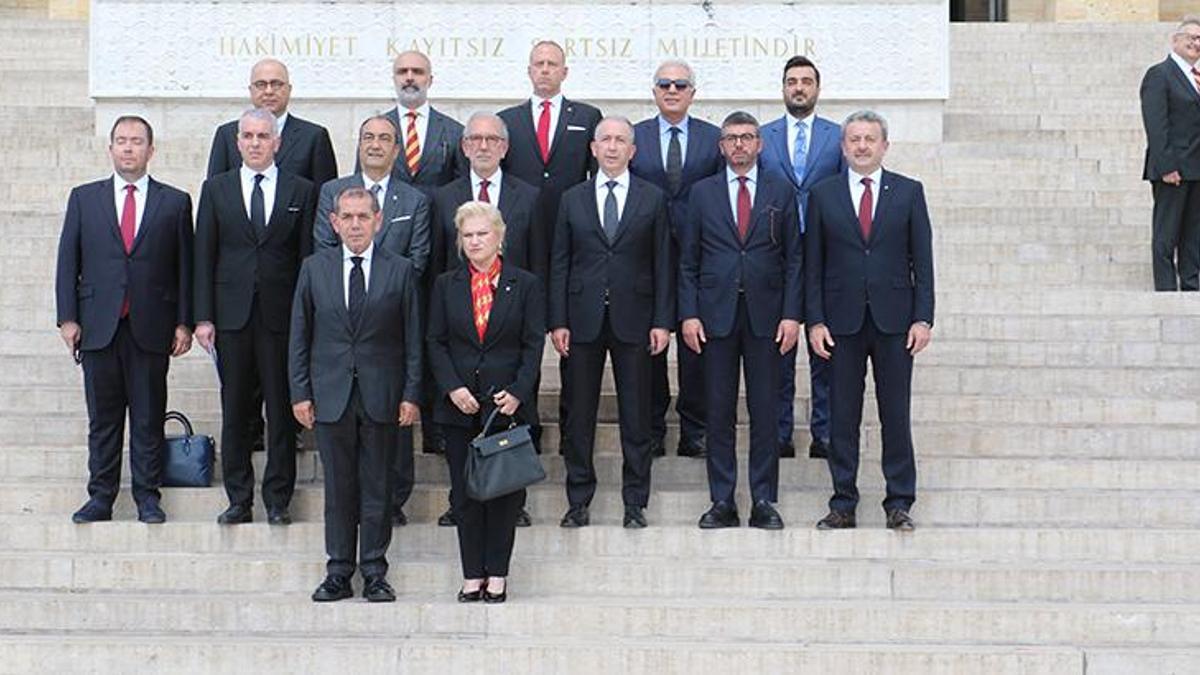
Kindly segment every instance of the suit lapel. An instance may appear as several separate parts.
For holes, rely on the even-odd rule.
[[[551,163],[559,149],[565,140],[566,132],[567,127],[574,114],[574,108],[573,103],[564,97],[561,104],[562,106],[551,140],[551,146],[547,165]]]
[[[115,193],[114,178],[111,177],[103,183],[103,191],[100,197],[104,201],[101,203],[107,203],[109,208],[102,209],[103,212],[107,214],[108,226],[107,228],[114,237],[117,244],[124,251],[124,244],[120,229],[119,216],[116,204]]]
[[[872,221],[871,234],[868,243],[876,243],[885,229],[883,225],[887,220],[886,216],[894,201],[893,178],[889,171],[884,170],[881,175],[879,188],[876,197],[875,211]]]
[[[299,134],[297,120],[294,116],[289,115],[287,121],[284,126],[280,141],[280,147],[275,157],[276,166],[280,166],[284,164],[288,155],[294,150],[298,143],[298,136]]]
[[[264,240],[279,236],[285,236],[289,233],[283,230],[283,219],[288,211],[295,185],[289,174],[277,170],[276,177],[277,182],[271,215],[268,221]]]
[[[608,237],[607,233],[604,229],[602,218],[598,210],[596,200],[596,193],[601,180],[605,176],[601,171],[596,177],[587,183],[591,186],[591,190],[586,196],[592,198],[584,209],[592,223],[592,230],[598,234],[606,245],[608,244]],[[620,223],[618,223],[618,232],[620,228]]]
[[[447,323],[452,331],[456,325],[465,328],[475,344],[479,344],[478,333],[474,325],[473,302],[470,286],[469,262],[465,261],[453,274],[451,287],[448,291]]]
[[[383,199],[381,227],[374,240],[377,244],[382,243],[387,237],[391,230],[392,224],[392,219],[396,217],[400,208],[399,189],[398,185],[401,181],[394,170],[389,178],[388,187]],[[365,184],[365,180],[360,174],[357,178]]]
[[[818,158],[824,150],[825,146],[832,138],[832,134],[828,133],[827,126],[821,123],[821,118],[814,118],[812,126],[812,137],[806,159],[805,164],[804,185],[809,185],[812,172]]]
[[[532,115],[532,99],[528,99],[517,114],[519,121],[516,129],[509,130],[512,134],[522,133],[527,137],[524,141],[520,143],[520,147],[528,148],[535,158],[538,163],[545,164],[541,156],[536,137],[536,129],[533,122]],[[518,143],[510,143],[510,153],[511,147],[518,146]]]
[[[426,171],[427,166],[431,164],[435,156],[433,149],[441,146],[445,127],[444,121],[441,114],[436,111],[431,107],[425,137],[425,142],[421,150],[417,173],[419,175]]]
[[[341,319],[348,334],[353,335],[355,328],[352,324],[346,302],[347,297],[345,284],[343,250],[340,244],[337,249],[337,255],[328,257],[329,262],[322,273],[326,279],[325,288],[334,288],[334,303],[336,307],[335,313]]]
[[[646,153],[650,160],[647,164],[651,167],[651,173],[646,178],[658,184],[666,184],[666,171],[662,156],[662,148],[658,117],[652,118],[653,124],[646,140],[645,147],[638,146],[638,154]]]
[[[1195,101],[1200,102],[1200,95],[1193,83],[1188,81],[1188,75],[1181,70],[1171,57],[1168,57],[1166,63],[1169,70],[1178,84],[1186,89]]]
[[[792,156],[790,150],[787,146],[787,127],[790,122],[790,117],[784,116],[778,124],[769,128],[769,132],[771,136],[767,141],[773,144],[782,161],[782,164],[789,170],[786,172],[788,180],[792,183],[794,187],[799,187],[796,183],[794,167],[792,161]]]
[[[131,248],[131,252],[137,250],[146,233],[150,228],[154,222],[154,217],[161,201],[161,186],[154,179],[149,179],[148,182],[146,200],[140,225],[137,230],[134,242]]]
[[[844,205],[844,218],[847,225],[852,228],[858,240],[865,245],[866,241],[863,239],[857,213],[858,205],[854,203],[852,194],[849,187],[849,174],[847,169],[838,175],[841,177],[838,188],[839,196],[839,201]]]
[[[617,231],[613,238],[612,243],[615,245],[629,228],[629,224],[634,218],[642,197],[643,191],[637,181],[631,176],[623,211],[618,223]]]
[[[378,304],[380,297],[391,282],[392,277],[395,271],[392,261],[382,254],[380,246],[375,246],[372,253],[370,277],[364,302],[362,314],[359,319],[359,323],[354,328],[356,334],[363,329],[363,324],[372,313],[374,305]]]
[[[496,287],[493,292],[493,301],[483,344],[486,348],[495,342],[502,330],[503,323],[508,314],[516,295],[516,279],[509,267],[505,266]],[[474,318],[472,314],[472,326]]]

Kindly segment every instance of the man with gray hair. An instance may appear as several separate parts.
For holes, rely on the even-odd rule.
[[[250,421],[258,412],[253,391],[260,386],[267,413],[267,463],[261,488],[269,523],[282,525],[291,522],[289,510],[296,476],[296,442],[288,396],[287,339],[292,297],[301,261],[311,252],[313,215],[316,207],[316,187],[306,179],[279,169],[274,162],[280,143],[273,112],[260,108],[245,112],[239,120],[237,142],[242,166],[207,179],[202,186],[195,232],[195,340],[217,359],[221,383],[222,435],[221,443],[224,483],[230,505],[217,521],[223,524],[248,523],[253,517],[254,473],[251,458]]]
[[[1142,114],[1147,140],[1143,179],[1151,182],[1154,203],[1152,225],[1152,260],[1155,291],[1200,291],[1200,17],[1192,16],[1183,20],[1172,37],[1172,51],[1165,60],[1149,68],[1142,81],[1140,92]]]

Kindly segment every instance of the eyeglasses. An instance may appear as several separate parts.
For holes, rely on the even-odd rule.
[[[759,138],[759,134],[755,133],[744,133],[740,134],[725,134],[720,137],[721,141],[735,145],[739,143],[748,144]]]
[[[464,137],[467,142],[473,144],[487,144],[496,145],[506,141],[506,138],[496,135],[476,135],[472,134]]]
[[[1200,34],[1196,34],[1182,33],[1183,32],[1175,34],[1185,42],[1194,43],[1200,43]]]
[[[675,79],[661,78],[656,80],[655,84],[660,90],[667,91],[671,88],[672,85],[680,92],[688,90],[691,86],[691,82],[686,79]]]
[[[258,91],[264,91],[269,89],[280,90],[289,85],[289,83],[281,80],[257,80],[251,83],[251,86]]]

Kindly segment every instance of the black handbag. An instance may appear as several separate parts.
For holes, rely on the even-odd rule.
[[[546,478],[545,471],[534,449],[528,425],[514,425],[504,431],[488,435],[489,429],[499,410],[497,406],[487,418],[480,433],[470,443],[466,464],[466,492],[469,497],[477,501],[485,501],[521,490]]]
[[[162,461],[162,486],[167,487],[210,487],[212,479],[215,441],[211,436],[194,436],[192,425],[186,416],[177,411],[167,411],[163,421],[177,421],[183,426],[184,436],[166,436],[164,446]]]

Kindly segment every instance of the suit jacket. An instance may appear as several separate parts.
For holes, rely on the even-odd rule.
[[[687,200],[691,186],[697,181],[720,171],[725,167],[719,148],[720,128],[692,116],[688,116],[688,138],[686,155],[683,159],[682,178],[679,189],[675,193],[670,192],[663,158],[658,115],[635,124],[634,128],[637,151],[629,166],[631,173],[655,185],[667,193],[672,229],[677,241],[677,228],[686,216]]]
[[[723,171],[693,184],[685,224],[682,228],[679,279],[679,319],[700,318],[707,335],[720,338],[732,334],[741,288],[752,334],[757,337],[774,337],[781,319],[802,320],[802,275],[803,259],[799,230],[796,224],[795,193],[790,183],[760,167],[751,212],[751,222],[744,243],[739,235],[729,200],[727,174]]]
[[[142,220],[129,254],[125,252],[114,200],[113,178],[74,187],[70,195],[59,243],[56,279],[57,323],[72,321],[81,325],[81,351],[99,350],[111,344],[128,290],[130,330],[135,341],[146,352],[165,354],[171,351],[176,326],[193,327],[192,264],[193,249],[192,208],[189,194],[149,178]]]
[[[650,328],[671,329],[674,325],[674,282],[670,256],[670,239],[666,194],[646,181],[631,175],[628,192],[616,234],[611,244],[603,228],[597,205],[595,180],[576,185],[563,195],[556,227],[550,274],[549,307],[549,328],[570,328],[572,341],[589,342],[598,339],[607,309],[613,334],[624,343],[642,343],[648,341]]]
[[[321,126],[289,114],[281,136],[280,148],[275,156],[275,164],[283,171],[297,175],[310,181],[318,186],[337,177],[336,159],[328,131]],[[220,125],[215,133],[210,154],[207,173],[208,178],[238,168],[243,164],[236,144],[239,119]]]
[[[787,126],[791,118],[787,115],[762,126],[763,149],[760,159],[760,166],[766,170],[781,176],[790,183],[797,194],[797,205],[800,230],[803,234],[806,230],[805,217],[808,195],[812,187],[828,176],[843,172],[846,167],[844,156],[841,150],[841,127],[836,123],[818,116],[813,119],[811,132],[812,136],[805,162],[806,167],[803,182],[797,183],[792,160],[792,149],[787,142]]]
[[[934,324],[934,280],[931,227],[922,185],[917,181],[884,169],[881,178],[870,240],[863,240],[856,206],[852,202],[846,173],[826,179],[812,189],[808,211],[809,230],[806,236],[806,317],[808,326],[824,323],[833,335],[854,334],[861,330],[868,302],[876,328],[884,334],[903,334],[917,320]]]
[[[545,339],[545,295],[542,283],[531,273],[505,262],[496,290],[484,340],[480,340],[474,322],[469,270],[465,266],[440,274],[434,283],[429,308],[429,328],[427,332],[427,345],[431,368],[436,380],[438,396],[434,406],[434,422],[469,428],[475,423],[475,417],[462,414],[448,399],[449,392],[464,386],[483,401],[482,409],[486,413],[491,406],[488,392],[508,391],[522,402],[516,416],[528,423],[536,422],[536,396]]]
[[[292,305],[288,367],[292,402],[314,401],[316,422],[336,423],[346,410],[356,378],[363,406],[368,417],[377,424],[397,424],[400,401],[417,402],[420,391],[422,331],[417,295],[419,280],[410,261],[378,246],[373,249],[365,306],[356,326],[346,307],[342,248],[322,250],[306,259],[301,268]]]
[[[301,261],[311,252],[313,215],[316,207],[316,191],[312,183],[301,177],[279,171],[273,207],[265,233],[255,232],[244,206],[239,170],[231,170],[204,181],[197,216],[195,258],[195,320],[214,322],[217,330],[240,330],[247,325],[255,298],[269,330],[282,333],[288,329],[291,302]]]
[[[421,278],[427,267],[430,251],[430,228],[431,212],[429,199],[419,190],[401,180],[397,173],[393,172],[389,181],[382,211],[382,226],[374,239],[375,245],[406,258],[413,264],[417,279]],[[353,186],[363,187],[364,183],[361,172],[327,182],[321,187],[313,233],[313,249],[318,250],[341,247],[341,241],[331,224],[329,215],[334,209],[336,196],[344,189]]]
[[[1143,122],[1147,138],[1147,147],[1143,175],[1144,180],[1160,181],[1164,175],[1178,170],[1184,180],[1200,180],[1200,95],[1174,61],[1170,57],[1148,69],[1141,83],[1140,93]]]
[[[540,222],[537,207],[538,189],[503,171],[500,187],[500,198],[497,206],[503,217],[506,227],[503,250],[504,263],[532,272],[545,283],[548,254],[545,238],[545,226]],[[473,198],[470,174],[438,189],[434,198],[434,241],[431,268],[434,277],[445,271],[460,268],[463,264],[457,245],[457,232],[454,220],[457,208]]]
[[[467,173],[469,164],[461,149],[461,138],[465,127],[459,122],[435,109],[431,105],[428,123],[416,174],[410,174],[403,151],[407,120],[401,120],[397,108],[393,107],[385,115],[397,125],[399,143],[401,152],[396,161],[393,174],[402,181],[416,187],[431,199],[436,188],[445,185]],[[355,173],[362,169],[356,158]]]

